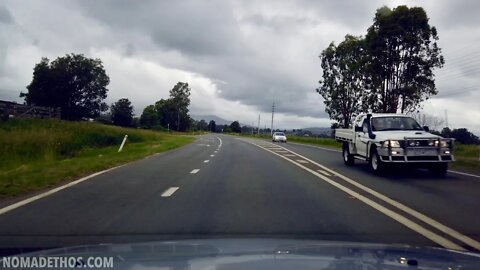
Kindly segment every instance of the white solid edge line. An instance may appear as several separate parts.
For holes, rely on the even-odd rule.
[[[162,193],[161,197],[169,197],[180,188],[178,187],[171,187],[167,189],[167,190]]]
[[[216,137],[219,141],[219,145],[218,148],[220,148],[221,147],[223,143],[221,139],[221,137],[220,139],[217,135]]]
[[[318,166],[349,183],[363,190],[388,203],[426,223],[433,227],[466,244],[480,251],[480,242],[477,241],[467,236],[462,234],[455,230],[419,212],[384,195],[353,180],[330,169],[308,158],[296,153],[289,150],[285,148],[287,150],[309,161],[313,164]]]
[[[92,174],[74,181],[68,183],[40,194],[36,195],[26,199],[13,204],[12,204],[0,209],[0,215],[1,215],[15,209],[35,201],[53,194],[62,190],[70,187],[94,177],[115,169],[119,168],[128,164],[129,163],[111,168],[98,172]]]
[[[480,175],[476,175],[462,172],[455,171],[449,170],[447,171],[452,173],[464,175],[477,178],[480,178]]]
[[[194,169],[189,173],[194,174],[199,173],[197,172],[201,169]]]
[[[441,236],[425,228],[418,224],[395,212],[389,209],[346,187],[330,179],[323,175],[308,168],[303,165],[267,149],[263,148],[263,149],[272,153],[296,165],[320,178],[326,182],[341,190],[354,197],[375,209],[384,214],[388,216],[409,228],[418,233],[426,237],[436,243],[446,248],[464,251],[466,250],[464,248]],[[260,146],[256,145],[256,146],[261,148]]]

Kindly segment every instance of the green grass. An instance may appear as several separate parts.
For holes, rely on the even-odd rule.
[[[68,181],[90,173],[118,165],[156,153],[169,150],[187,144],[195,139],[190,136],[184,136],[178,133],[174,134],[137,129],[132,129],[85,122],[69,122],[57,120],[19,119],[0,124],[0,198],[18,195],[54,186],[64,181]],[[118,148],[125,134],[129,136],[122,152],[118,153]]]
[[[454,149],[454,153],[456,160],[455,162],[451,163],[451,167],[455,169],[465,169],[471,172],[476,173],[480,173],[480,145],[463,145],[456,142]]]

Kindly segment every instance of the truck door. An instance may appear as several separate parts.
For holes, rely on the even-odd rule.
[[[367,149],[369,140],[368,129],[368,121],[366,117],[365,117],[362,122],[362,131],[356,132],[355,135],[356,135],[355,142],[357,150],[357,153],[362,156],[367,157]]]

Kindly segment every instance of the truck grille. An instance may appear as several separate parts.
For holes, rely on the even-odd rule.
[[[407,156],[407,160],[410,161],[437,161],[439,160],[438,156]]]
[[[428,139],[430,140],[407,140],[406,143],[406,147],[410,147],[408,148],[414,147],[431,148],[435,148],[439,146],[435,144],[435,141],[437,140]]]

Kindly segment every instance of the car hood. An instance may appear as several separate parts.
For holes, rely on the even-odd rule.
[[[128,244],[106,244],[55,249],[25,254],[20,256],[62,256],[87,258],[91,257],[113,257],[113,268],[118,269],[263,269],[394,269],[405,268],[409,266],[419,269],[474,269],[480,265],[480,255],[475,253],[462,252],[430,247],[415,247],[403,245],[387,245],[379,244],[332,242],[309,240],[281,239],[204,239],[200,240],[188,240],[136,243]]]
[[[377,131],[373,133],[376,135],[376,139],[380,141],[389,139],[396,140],[402,140],[407,137],[410,138],[419,138],[417,139],[426,138],[441,138],[443,137],[428,132],[422,131],[401,131],[398,130],[394,131]]]

